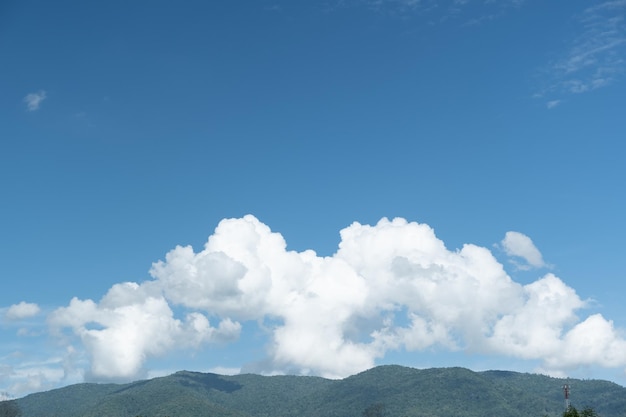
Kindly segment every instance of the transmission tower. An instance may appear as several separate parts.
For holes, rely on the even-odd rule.
[[[562,388],[563,388],[564,396],[565,411],[568,411],[571,405],[570,404],[570,387],[568,384],[564,384]]]

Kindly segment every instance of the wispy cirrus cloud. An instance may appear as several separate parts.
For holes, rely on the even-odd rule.
[[[351,6],[367,7],[378,12],[403,17],[418,15],[426,18],[429,24],[433,24],[456,20],[463,25],[474,25],[486,22],[501,16],[509,9],[521,6],[525,0],[511,0],[493,1],[489,0],[480,2],[469,0],[450,0],[446,1],[430,0],[338,0],[330,9]]]
[[[546,103],[546,107],[549,109],[552,109],[558,106],[562,103],[562,100],[551,100]]]
[[[23,100],[26,104],[28,111],[34,111],[38,110],[41,104],[47,97],[46,93],[43,89],[39,91],[34,93],[30,93],[25,96]]]
[[[549,67],[552,80],[549,86],[536,96],[543,97],[550,95],[578,94],[593,91],[610,85],[623,75],[626,69],[626,0],[612,0],[603,2],[587,8],[575,17],[581,29],[580,34],[572,39],[566,52]],[[555,106],[550,104],[559,100],[550,100],[547,105],[548,109]]]

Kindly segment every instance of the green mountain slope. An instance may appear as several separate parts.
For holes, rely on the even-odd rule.
[[[329,380],[317,377],[240,375],[230,376],[182,371],[169,376],[126,384],[80,384],[42,393],[33,394],[13,402],[25,417],[97,417],[101,416],[114,417],[192,417],[397,417],[527,417],[560,416],[563,409],[562,386],[565,380],[536,375],[499,371],[475,372],[461,368],[438,368],[421,370],[398,366],[381,366],[341,380]],[[572,404],[577,407],[591,406],[603,417],[626,417],[626,388],[606,381],[582,380],[569,380],[572,390]],[[0,402],[0,417],[13,417],[4,412]]]

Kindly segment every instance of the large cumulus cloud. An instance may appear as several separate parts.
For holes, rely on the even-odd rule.
[[[142,366],[147,357],[161,355],[175,348],[197,347],[212,340],[237,338],[241,326],[227,319],[221,321],[218,327],[212,327],[206,316],[197,312],[189,313],[183,321],[175,318],[167,300],[155,291],[148,291],[153,287],[149,283],[143,286],[133,283],[121,283],[112,287],[99,303],[89,300],[72,299],[67,307],[57,309],[49,317],[48,322],[56,330],[68,327],[77,335],[89,354],[91,367],[88,371],[88,376],[98,379],[128,379],[136,377],[143,371]]]
[[[469,243],[458,250],[449,250],[428,225],[397,219],[383,219],[373,226],[355,223],[341,231],[340,247],[332,257],[322,257],[311,251],[288,251],[284,238],[251,215],[242,218],[222,220],[199,253],[188,247],[177,247],[152,266],[149,282],[116,284],[99,302],[75,299],[49,316],[49,323],[61,333],[67,327],[78,338],[90,356],[90,373],[97,378],[130,378],[142,371],[146,359],[180,348],[210,348],[210,343],[236,339],[244,321],[263,322],[270,335],[263,371],[314,374],[330,377],[342,377],[371,367],[389,351],[399,349],[417,352],[424,349],[460,350],[542,361],[543,370],[555,373],[585,365],[626,367],[626,342],[611,322],[596,314],[582,320],[576,315],[585,305],[574,290],[550,272],[527,285],[514,282],[490,250]],[[502,243],[508,253],[525,259],[534,268],[546,265],[529,237],[512,231]],[[185,311],[185,317],[177,318],[173,309]]]

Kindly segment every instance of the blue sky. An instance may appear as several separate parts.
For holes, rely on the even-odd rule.
[[[626,93],[625,0],[552,2],[524,1],[339,0],[335,1],[146,2],[4,1],[0,7],[0,178],[1,190],[0,393],[15,397],[82,381],[125,381],[187,369],[223,372],[291,373],[343,377],[386,362],[418,367],[463,366],[476,370],[501,369],[612,380],[626,386],[626,311],[624,307],[624,152]]]

